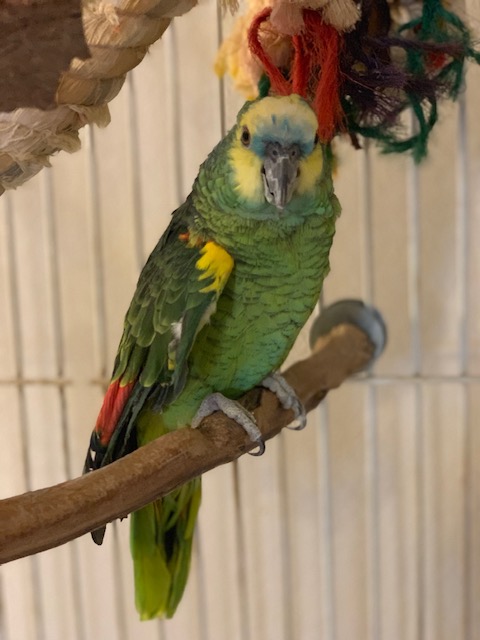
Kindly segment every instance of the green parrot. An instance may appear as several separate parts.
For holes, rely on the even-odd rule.
[[[253,416],[235,400],[257,384],[273,389],[285,407],[293,408],[301,427],[305,422],[303,408],[285,381],[276,372],[289,352],[299,332],[316,305],[329,265],[329,252],[340,207],[334,195],[328,158],[317,136],[318,121],[311,107],[296,94],[283,97],[265,97],[246,103],[237,116],[237,122],[202,164],[189,196],[177,210],[142,271],[128,311],[111,381],[90,440],[84,472],[93,471],[170,431],[187,426],[196,427],[205,416],[219,409],[240,423],[263,450],[263,442]],[[200,502],[201,482],[200,477],[131,515],[131,551],[133,556],[136,605],[141,618],[172,617],[182,596],[188,576],[194,528]],[[98,545],[103,541],[104,528],[91,533]]]

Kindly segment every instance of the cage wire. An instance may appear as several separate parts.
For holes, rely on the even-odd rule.
[[[372,371],[346,383],[320,406],[303,433],[284,433],[267,444],[267,453],[260,459],[245,458],[206,474],[191,575],[183,603],[172,621],[139,622],[135,613],[127,521],[109,527],[104,545],[98,549],[87,536],[59,548],[5,565],[0,569],[0,640],[87,640],[155,640],[309,640],[443,640],[480,638],[480,519],[478,482],[480,349],[478,283],[480,266],[474,242],[480,230],[480,128],[476,111],[480,95],[479,75],[472,72],[457,107],[444,105],[427,162],[418,168],[409,158],[381,157],[373,146],[359,152],[339,143],[336,189],[343,207],[323,296],[325,302],[358,296],[382,310],[389,329],[389,347]],[[0,200],[0,299],[3,310],[0,340],[1,474],[2,498],[78,476],[90,433],[114,359],[124,315],[140,269],[177,204],[185,198],[201,161],[233,121],[242,99],[209,71],[229,16],[222,16],[213,2],[205,2],[170,26],[112,104],[112,124],[106,130],[84,129],[82,152],[54,159],[54,167]],[[291,354],[292,361],[308,354],[306,331]]]

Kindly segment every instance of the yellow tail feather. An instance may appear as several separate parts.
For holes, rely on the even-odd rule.
[[[183,595],[189,572],[194,527],[201,497],[201,479],[197,478],[160,500],[147,506],[132,514],[131,521],[131,549],[134,566],[135,594],[136,607],[142,620],[146,620],[157,617],[172,617]]]

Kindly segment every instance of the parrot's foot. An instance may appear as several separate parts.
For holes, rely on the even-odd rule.
[[[252,441],[258,445],[258,451],[250,454],[257,456],[262,455],[265,450],[265,445],[260,431],[256,423],[255,417],[238,402],[230,399],[217,392],[206,397],[202,402],[191,424],[191,428],[197,428],[205,417],[209,416],[216,411],[221,411],[228,417],[236,421],[246,432]]]
[[[302,430],[306,425],[307,421],[305,408],[297,396],[295,392],[282,375],[278,373],[273,373],[262,381],[261,386],[266,388],[275,394],[283,408],[287,410],[290,409],[294,412],[294,421],[286,428],[297,430]]]

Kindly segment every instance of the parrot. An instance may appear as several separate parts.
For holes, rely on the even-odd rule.
[[[175,429],[198,426],[202,419],[218,409],[238,422],[263,451],[264,445],[253,415],[241,406],[237,399],[256,385],[271,388],[285,408],[292,408],[300,426],[305,426],[305,412],[298,398],[278,371],[318,301],[324,279],[329,270],[329,254],[340,206],[333,189],[328,148],[319,141],[317,116],[307,102],[297,94],[285,96],[268,95],[244,103],[234,125],[203,162],[188,197],[172,214],[171,221],[142,269],[126,318],[112,374],[90,441],[83,473],[94,471]],[[141,620],[173,617],[187,584],[195,524],[201,498],[201,478],[197,478],[130,515],[130,544],[134,570],[135,604]],[[101,545],[106,527],[91,532],[94,541]]]

